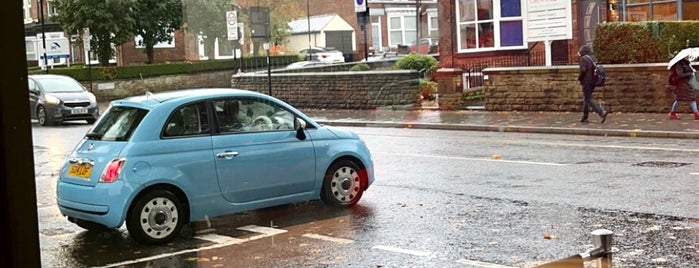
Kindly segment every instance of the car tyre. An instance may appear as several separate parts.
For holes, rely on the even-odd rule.
[[[86,119],[87,123],[90,124],[94,124],[96,121],[96,119]]]
[[[356,204],[360,199],[363,193],[364,189],[363,183],[366,181],[363,177],[364,175],[360,166],[355,161],[347,160],[341,160],[332,164],[325,175],[321,192],[321,200],[328,205],[342,207],[350,207]]]
[[[37,111],[37,120],[40,126],[46,126],[53,125],[53,123],[49,118],[45,108],[42,106],[38,106]]]
[[[184,214],[183,210],[184,206],[177,196],[171,192],[166,190],[152,190],[139,197],[131,207],[126,218],[126,227],[131,237],[138,242],[145,244],[162,244],[173,240],[179,233],[183,224]]]

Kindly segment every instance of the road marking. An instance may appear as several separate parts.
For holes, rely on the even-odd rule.
[[[341,244],[347,244],[355,242],[352,240],[345,239],[332,237],[323,235],[306,233],[308,234],[301,235],[304,237],[322,240],[326,241],[333,242]]]
[[[496,159],[488,158],[477,158],[459,157],[445,156],[435,155],[413,154],[391,154],[394,155],[412,156],[417,157],[425,157],[445,159],[462,160],[476,161],[497,162],[511,163],[522,164],[542,165],[553,166],[567,166],[567,164],[544,162],[523,161],[511,160]]]
[[[287,230],[273,228],[254,225],[249,225],[237,228],[239,230],[249,231],[250,232],[261,233],[267,236],[270,236],[288,232]]]
[[[691,172],[688,174],[693,175],[699,175],[699,172]]]
[[[517,267],[508,266],[478,261],[463,259],[456,261],[461,264],[469,265],[474,266],[488,268],[515,268]]]
[[[378,245],[371,248],[376,249],[383,250],[393,252],[418,256],[426,256],[430,255],[430,252],[420,251],[410,250],[393,247],[389,246]]]
[[[220,244],[237,244],[242,243],[248,241],[247,239],[241,239],[228,236],[219,235],[210,233],[211,234],[207,234],[196,236],[193,238],[214,242]]]
[[[188,249],[175,252],[157,255],[111,264],[104,266],[96,266],[105,268],[112,267],[128,266],[133,264],[165,258],[171,257],[184,254],[220,248],[255,240],[266,237],[288,232],[287,230],[278,229],[253,225],[249,225],[247,226],[240,227],[236,229],[253,232],[260,233],[263,234],[250,237],[245,239],[241,239],[212,234],[206,234],[195,237],[196,238],[206,238],[204,240],[215,242],[214,244],[207,246],[192,249]]]

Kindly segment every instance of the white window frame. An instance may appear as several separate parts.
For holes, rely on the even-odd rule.
[[[461,22],[461,19],[457,17],[456,21],[457,43],[457,51],[461,53],[484,52],[489,51],[526,49],[527,45],[526,18],[525,19],[527,0],[520,0],[520,16],[516,17],[511,17],[501,18],[501,0],[492,0],[493,10],[492,19],[468,22]],[[493,26],[493,40],[494,44],[493,47],[479,48],[468,48],[462,47],[461,25],[476,24],[480,22],[486,22],[488,21],[492,22]],[[522,21],[522,46],[507,46],[505,47],[501,46],[500,33],[500,23],[508,21]],[[459,2],[466,0],[456,0],[456,14],[461,14]],[[478,36],[476,40],[480,40]],[[472,0],[475,2],[479,0]]]
[[[31,12],[32,10],[32,3],[35,1],[29,0],[23,0],[23,5],[24,21],[25,25],[27,23],[31,23],[35,21],[33,17]]]
[[[415,33],[415,38],[417,38],[417,30],[415,24],[411,25],[406,25],[405,18],[408,17],[416,18],[415,9],[409,8],[397,8],[386,10],[387,17],[388,43],[389,47],[395,47],[400,44],[401,45],[410,45],[414,40],[406,40],[406,32],[411,31]],[[391,32],[400,32],[401,38],[400,42],[397,43],[392,40]],[[391,19],[393,18],[398,18],[400,21],[400,28],[392,28]]]
[[[46,14],[50,17],[58,15],[55,8],[53,7],[52,2],[55,0],[48,0],[47,3]]]
[[[439,38],[438,25],[438,12],[436,8],[431,8],[427,10],[428,37],[437,39]],[[432,24],[432,19],[436,19],[437,23]],[[433,32],[436,32],[436,35],[432,35]]]

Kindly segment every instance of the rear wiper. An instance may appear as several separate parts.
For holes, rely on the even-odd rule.
[[[92,133],[87,133],[86,136],[88,139],[93,139],[100,140],[102,138],[103,134],[102,134],[91,132]]]

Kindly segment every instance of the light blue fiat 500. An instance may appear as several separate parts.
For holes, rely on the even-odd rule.
[[[216,89],[192,89],[148,94],[114,101],[70,154],[60,172],[57,187],[57,201],[61,212],[70,221],[88,230],[121,227],[124,223],[131,237],[140,243],[157,244],[169,242],[176,237],[184,224],[212,217],[283,204],[319,199],[330,205],[348,207],[356,204],[374,180],[373,164],[368,146],[354,133],[346,130],[320,125],[287,103],[263,94],[242,90],[220,88]]]

